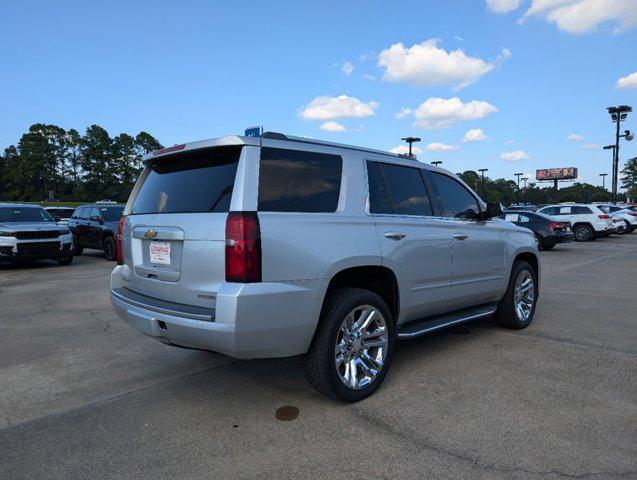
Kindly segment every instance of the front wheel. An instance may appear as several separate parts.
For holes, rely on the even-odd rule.
[[[315,337],[310,348],[303,361],[305,374],[308,381],[318,392],[346,402],[354,402],[359,401],[373,394],[382,382],[390,366],[394,347],[395,327],[389,308],[382,298],[370,291],[356,288],[339,288],[328,293]]]
[[[75,256],[79,256],[81,255],[83,251],[83,248],[79,243],[78,239],[74,234],[73,239],[73,243],[74,249],[73,251]]]
[[[505,328],[514,329],[522,329],[527,327],[531,322],[534,316],[538,293],[537,278],[536,273],[529,263],[523,261],[519,261],[514,264],[506,293],[504,297],[499,304],[495,314],[495,320],[497,324]]]
[[[629,233],[630,224],[628,222],[624,221],[624,224],[619,226],[616,231],[616,233],[624,235],[623,234]]]
[[[61,258],[57,259],[58,264],[61,265],[65,266],[67,265],[71,265],[73,261],[73,254],[69,254],[68,256]]]

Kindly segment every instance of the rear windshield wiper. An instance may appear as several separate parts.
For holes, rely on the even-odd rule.
[[[211,205],[209,209],[210,212],[213,212],[222,199],[226,196],[231,193],[233,189],[233,185],[229,185],[221,191],[217,196]]]

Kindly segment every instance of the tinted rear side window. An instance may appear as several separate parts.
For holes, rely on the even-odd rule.
[[[574,206],[576,207],[572,207],[572,213],[575,214],[590,214],[592,213],[590,209],[591,208],[586,207]]]
[[[419,169],[410,167],[388,164],[382,164],[375,162],[368,162],[368,174],[370,193],[370,213],[377,213],[407,215],[432,216],[432,211],[429,198]]]
[[[431,172],[431,176],[434,186],[437,191],[437,200],[442,212],[442,217],[472,219],[480,212],[476,198],[461,184],[453,178],[435,172]]]
[[[231,197],[241,150],[238,146],[197,150],[159,159],[151,165],[151,171],[140,189],[131,212],[133,214],[215,212],[225,212],[229,210]]]
[[[274,212],[307,212],[311,213],[328,212],[333,212],[337,209],[340,191],[342,171],[342,156],[264,147],[261,152],[259,179],[258,210]]]

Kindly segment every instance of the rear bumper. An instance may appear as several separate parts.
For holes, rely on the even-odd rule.
[[[560,234],[548,235],[542,238],[542,244],[546,246],[547,245],[553,245],[563,243],[568,243],[572,242],[573,238],[573,233],[558,233]]]
[[[219,352],[237,358],[263,358],[293,356],[307,352],[315,330],[318,317],[317,304],[317,289],[322,282],[312,281],[293,283],[282,283],[268,282],[249,284],[224,283],[218,291],[214,308],[192,307],[142,296],[127,289],[120,272],[122,267],[118,265],[111,275],[111,302],[119,317],[141,332],[164,343]]]

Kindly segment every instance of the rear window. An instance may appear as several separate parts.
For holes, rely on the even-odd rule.
[[[274,212],[306,212],[310,213],[333,212],[337,210],[340,191],[342,170],[342,157],[336,155],[263,147],[261,152],[259,179],[258,210]]]
[[[231,197],[241,150],[241,146],[233,146],[198,150],[162,158],[151,163],[151,171],[141,187],[130,214],[180,213],[225,212],[229,210]]]
[[[105,221],[118,221],[123,214],[124,206],[120,206],[118,207],[100,207],[99,209],[104,220]]]

